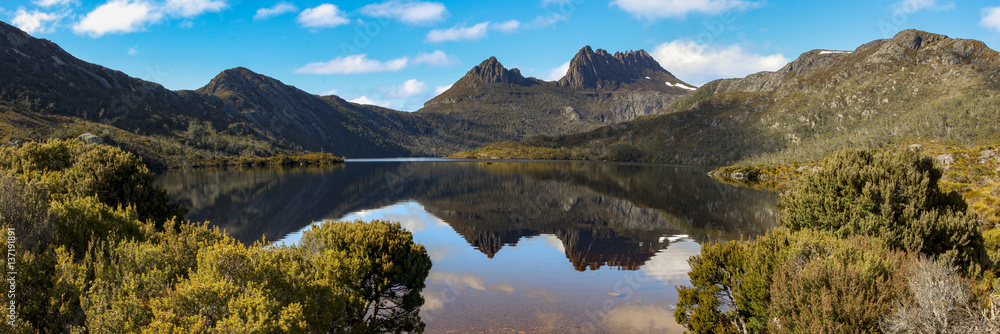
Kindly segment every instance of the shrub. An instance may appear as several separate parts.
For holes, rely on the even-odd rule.
[[[891,311],[894,304],[901,296],[902,277],[900,273],[910,260],[906,254],[891,249],[881,240],[863,236],[841,239],[828,232],[809,230],[792,231],[778,227],[759,239],[749,242],[726,242],[703,245],[701,254],[690,258],[692,287],[678,287],[679,299],[674,318],[694,333],[778,332],[876,332],[881,317]]]
[[[956,192],[944,193],[937,187],[943,171],[935,167],[932,159],[907,150],[850,150],[837,153],[824,161],[822,170],[805,176],[783,197],[781,204],[786,208],[778,223],[793,230],[809,228],[831,231],[837,236],[866,235],[884,239],[889,245],[902,250],[940,256],[957,264],[968,274],[976,274],[988,263],[976,215],[967,211],[966,203]]]
[[[911,272],[908,283],[909,297],[896,308],[895,312],[887,316],[884,322],[885,332],[892,333],[995,333],[1000,332],[1000,319],[995,312],[986,312],[978,309],[974,304],[975,299],[970,296],[971,289],[959,275],[955,266],[947,262],[922,256]]]
[[[103,203],[111,207],[134,205],[139,218],[143,220],[152,219],[161,222],[172,217],[180,217],[185,210],[178,204],[170,202],[167,194],[162,188],[154,184],[155,176],[135,155],[110,146],[85,144],[72,140],[41,143],[28,143],[20,147],[0,147],[0,169],[6,169],[29,178],[40,180],[48,184],[51,196],[57,200],[74,197],[96,196]]]
[[[643,161],[644,153],[639,148],[632,144],[624,142],[617,142],[606,147],[604,158],[602,159],[610,161],[631,162],[639,162]]]

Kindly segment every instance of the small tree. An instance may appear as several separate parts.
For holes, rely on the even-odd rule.
[[[976,274],[988,260],[975,214],[967,211],[967,205],[958,193],[943,193],[938,186],[943,171],[935,167],[932,159],[907,150],[850,150],[837,153],[824,161],[822,170],[804,177],[783,198],[781,204],[786,208],[778,223],[793,230],[809,228],[830,231],[841,238],[853,235],[866,235],[886,240],[889,245],[902,250],[940,256],[957,264],[969,274]]]
[[[320,260],[315,266],[327,270],[333,275],[340,275],[350,295],[347,314],[353,321],[352,328],[364,328],[368,332],[422,331],[424,326],[419,316],[419,307],[425,302],[420,294],[431,267],[431,261],[423,246],[413,242],[412,234],[401,227],[399,223],[376,220],[369,223],[360,221],[350,222],[328,222],[316,225],[304,233],[298,247],[305,253],[305,257]]]

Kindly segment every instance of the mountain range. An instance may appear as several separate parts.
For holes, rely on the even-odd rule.
[[[818,159],[834,151],[849,147],[874,147],[929,142],[965,145],[996,145],[1000,131],[1000,55],[980,41],[954,38],[916,30],[904,30],[892,38],[872,41],[851,50],[814,50],[807,52],[777,71],[756,73],[743,78],[712,81],[674,102],[658,115],[571,135],[535,137],[525,143],[542,148],[556,148],[582,159],[628,160],[708,166],[750,162],[778,163]]]
[[[668,103],[688,92],[690,86],[671,75],[643,50],[612,54],[585,46],[572,60],[571,70],[557,83],[523,77],[517,69],[507,69],[495,58],[487,59],[458,80],[449,90],[429,101],[423,109],[411,113],[345,101],[339,97],[314,95],[242,67],[224,70],[203,87],[192,91],[174,91],[74,57],[50,41],[35,38],[6,23],[0,22],[0,103],[5,121],[0,123],[6,141],[76,136],[84,132],[97,133],[108,141],[165,165],[178,165],[195,157],[210,157],[324,151],[353,158],[376,157],[445,155],[502,140],[525,140],[541,134],[570,134],[661,112]]]
[[[324,151],[348,157],[444,156],[498,142],[509,142],[530,148],[543,148],[576,159],[639,161],[699,165],[717,165],[743,161],[810,160],[846,146],[879,146],[925,140],[977,145],[992,142],[1000,131],[999,56],[983,43],[913,30],[902,31],[894,37],[865,43],[854,50],[811,50],[777,71],[756,73],[740,79],[720,79],[696,88],[672,75],[643,50],[611,53],[585,45],[571,60],[567,74],[554,82],[523,76],[518,69],[507,69],[494,56],[475,66],[449,88],[413,113],[349,102],[336,96],[316,96],[241,66],[221,72],[206,85],[194,91],[176,91],[76,58],[48,40],[39,39],[0,21],[0,141],[71,138],[90,131],[110,143],[143,156],[152,165],[179,166],[208,158]]]

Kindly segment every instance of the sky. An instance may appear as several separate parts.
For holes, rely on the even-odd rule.
[[[587,0],[429,1],[392,0],[347,1],[261,0],[0,0],[0,19],[37,37],[51,40],[76,57],[181,91],[201,88],[223,70],[242,66],[313,94],[339,96],[347,100],[412,111],[462,77],[471,68],[493,55],[508,68],[519,68],[524,75],[552,81],[561,77],[576,51],[587,45],[610,52],[645,49],[665,68],[680,79],[697,86],[715,79],[738,77],[764,70],[775,70],[811,49],[850,50],[872,40],[891,37],[900,30],[913,28],[960,38],[981,40],[991,47],[1000,44],[1000,1],[889,0],[795,1],[785,0]]]

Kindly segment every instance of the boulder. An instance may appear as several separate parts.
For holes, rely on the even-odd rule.
[[[87,132],[77,137],[77,139],[87,144],[104,144],[104,140],[100,137],[89,132]]]

